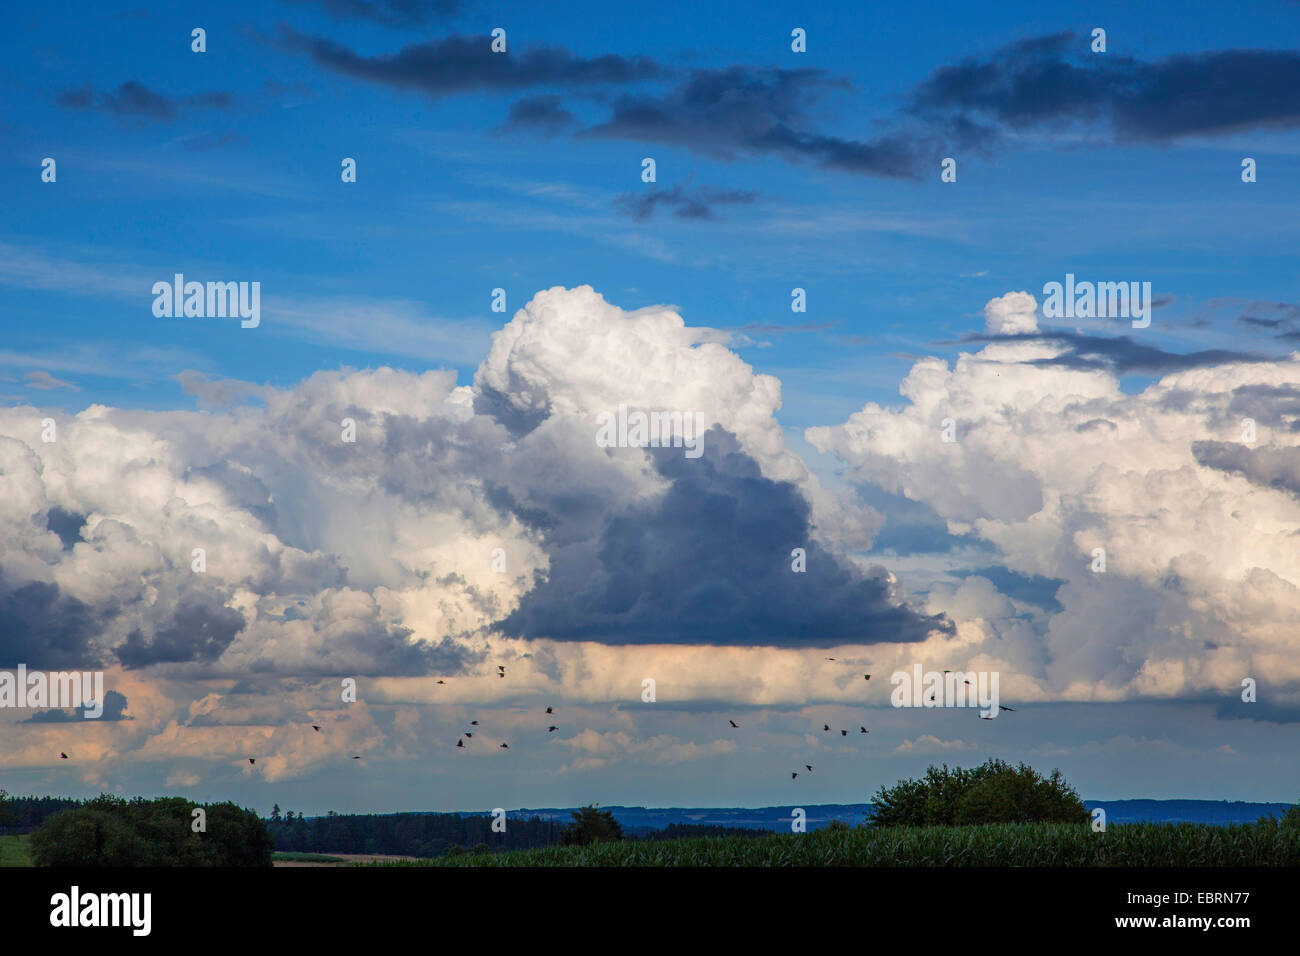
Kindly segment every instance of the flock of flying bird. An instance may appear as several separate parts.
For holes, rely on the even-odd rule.
[[[474,739],[473,731],[464,731],[457,741],[455,747],[459,749],[465,749],[465,741]],[[498,665],[496,677],[504,679],[506,675],[505,665]],[[998,705],[1000,711],[1014,712],[1014,708]],[[547,729],[548,734],[559,730],[558,726],[550,725]],[[866,735],[871,732],[864,726],[860,726],[860,735]],[[553,707],[549,706],[544,710],[546,715],[553,716]],[[734,720],[728,719],[731,728],[736,729],[740,727]],[[311,729],[318,733],[322,732],[321,726],[313,724]],[[249,765],[255,765],[257,757],[247,757]],[[509,749],[508,743],[503,741],[499,745],[499,749]],[[823,724],[823,732],[831,732],[830,724]],[[840,729],[841,737],[848,737],[849,730]],[[791,780],[797,779],[799,771],[791,771]],[[805,764],[806,771],[810,773],[814,770],[812,765]],[[60,757],[64,760],[70,759],[66,752],[61,752]],[[471,720],[470,725],[476,728],[479,724],[478,720]],[[993,716],[980,715],[980,719],[991,720]],[[362,756],[353,754],[350,759],[361,760]],[[871,680],[871,674],[863,674],[865,681]],[[435,684],[445,685],[446,681],[440,678]],[[824,658],[828,661],[837,662],[836,658]],[[965,679],[964,684],[971,685],[971,681]],[[943,674],[952,673],[952,670],[944,670]],[[932,694],[929,699],[933,702],[936,698]]]
[[[733,719],[727,719],[732,729],[739,729],[739,725]],[[860,726],[860,735],[866,735],[871,732],[864,726]],[[1000,711],[1014,711],[1014,708],[998,705]],[[812,773],[814,769],[813,765],[804,764],[807,773]],[[840,729],[841,737],[848,737],[849,731],[845,729]],[[823,732],[831,732],[830,724],[823,724]],[[791,771],[791,780],[797,779],[799,771]],[[992,720],[993,716],[980,715],[981,719]],[[871,674],[863,674],[865,681],[871,680]],[[826,661],[838,662],[837,659],[827,657]],[[968,685],[973,684],[968,679],[963,682]],[[952,673],[952,670],[944,670],[943,674]],[[936,697],[932,694],[929,701],[934,701]]]

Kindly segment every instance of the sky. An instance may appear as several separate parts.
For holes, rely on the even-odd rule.
[[[168,793],[317,812],[484,809],[587,804],[706,806],[854,802],[933,763],[971,765],[993,756],[1062,771],[1086,798],[1296,799],[1300,734],[1300,298],[1294,260],[1300,192],[1300,5],[1284,1],[957,5],[480,3],[474,0],[236,0],[221,4],[49,4],[5,11],[0,46],[0,668],[102,670],[109,693],[104,719],[1,706],[0,788],[19,793]],[[999,718],[980,722],[970,707],[892,707],[890,676],[915,667],[999,675]],[[601,446],[597,421],[621,408],[698,417],[701,449]],[[155,285],[183,281],[258,283],[257,320],[171,313]],[[1146,289],[1149,319],[1052,313],[1048,291],[1066,278]]]

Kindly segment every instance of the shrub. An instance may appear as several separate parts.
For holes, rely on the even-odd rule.
[[[256,813],[229,803],[206,805],[206,832],[194,833],[192,812],[198,805],[182,798],[138,799],[128,801],[105,794],[81,806],[60,812],[46,819],[31,835],[31,853],[35,865],[58,867],[219,866],[223,867],[270,866],[273,846],[269,831]]]
[[[599,842],[619,842],[623,836],[621,827],[610,810],[601,811],[590,805],[572,812],[573,822],[562,831],[561,838],[562,845],[586,845]]]
[[[881,787],[873,798],[873,813],[870,823],[875,826],[922,826],[1006,823],[1087,823],[1088,811],[1076,792],[1055,769],[1046,779],[1024,763],[1014,767],[1001,760],[993,759],[971,770],[929,767],[922,780],[901,780],[892,788]]]

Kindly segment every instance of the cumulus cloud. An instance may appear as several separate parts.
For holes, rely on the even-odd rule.
[[[1206,359],[1169,372],[1138,394],[1124,394],[1113,369],[1056,362],[1071,345],[1047,337],[998,339],[949,363],[934,358],[918,361],[899,389],[907,403],[890,408],[869,404],[842,425],[809,429],[809,442],[843,461],[851,478],[922,503],[946,521],[949,533],[974,536],[996,549],[999,563],[1018,575],[1061,581],[1053,597],[1061,610],[1000,606],[988,595],[975,605],[961,590],[935,589],[931,606],[958,619],[958,634],[984,633],[976,647],[999,657],[1042,698],[1111,699],[1133,696],[1212,696],[1237,693],[1242,677],[1270,673],[1294,696],[1300,679],[1300,664],[1285,650],[1300,616],[1300,552],[1294,547],[1300,504],[1288,487],[1295,446],[1293,389],[1300,383],[1300,354],[1270,360],[1226,355],[1217,364]],[[1245,415],[1259,422],[1258,450],[1236,447]],[[1002,323],[1012,294],[988,303],[989,324]],[[955,421],[957,441],[945,442],[941,434],[946,417]],[[1093,571],[1096,549],[1105,551],[1106,572]]]
[[[320,762],[292,730],[340,675],[366,678],[369,692],[391,702],[430,703],[431,675],[476,682],[488,655],[511,662],[513,680],[548,682],[568,667],[577,696],[606,697],[622,679],[619,659],[599,653],[597,644],[818,646],[839,641],[897,643],[952,631],[949,621],[914,608],[885,568],[860,564],[850,552],[868,546],[881,521],[875,510],[825,489],[787,447],[777,417],[781,387],[723,346],[718,330],[691,327],[670,307],[623,311],[584,287],[542,291],[497,332],[470,385],[457,385],[454,372],[408,373],[388,369],[323,371],[288,389],[180,374],[202,410],[140,411],[92,405],[75,415],[23,406],[0,409],[0,656],[33,667],[105,667],[123,687],[145,676],[157,684],[152,697],[132,692],[132,735],[102,747],[131,746],[142,759],[206,752],[206,728],[227,725],[240,710],[231,681],[265,680],[265,711],[247,713],[248,734],[215,750],[237,766],[241,750],[279,754],[257,765],[268,774],[294,774]],[[706,429],[703,459],[685,459],[681,449],[603,449],[595,441],[597,414],[619,407],[698,413]],[[394,739],[395,727],[379,724],[350,739],[357,752]],[[214,684],[210,708],[190,714],[195,688]],[[807,549],[807,573],[790,570],[794,547]],[[56,419],[57,440],[41,440],[46,417]],[[572,641],[576,658],[549,649]]]
[[[1036,300],[1030,293],[1023,292],[1010,292],[989,301],[984,308],[985,322],[985,331],[992,335],[1032,333],[1037,331]]]

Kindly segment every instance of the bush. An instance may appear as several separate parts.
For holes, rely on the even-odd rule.
[[[1077,793],[1055,769],[1046,779],[1022,763],[1015,768],[1001,760],[993,759],[971,770],[929,767],[923,779],[900,780],[893,788],[881,787],[873,798],[873,815],[869,823],[877,827],[905,826],[968,825],[1002,823],[1087,823],[1090,815]]]
[[[192,828],[192,812],[198,805],[182,798],[138,799],[128,801],[106,794],[79,807],[60,812],[46,819],[31,835],[31,857],[37,866],[68,867],[210,866],[215,867],[271,866],[272,848],[270,833],[255,812],[227,803],[202,806],[206,814],[206,832],[196,833]]]
[[[623,836],[621,826],[613,816],[611,811],[601,811],[590,805],[572,812],[573,822],[562,830],[561,845],[585,845],[601,842],[616,842],[622,840]]]

